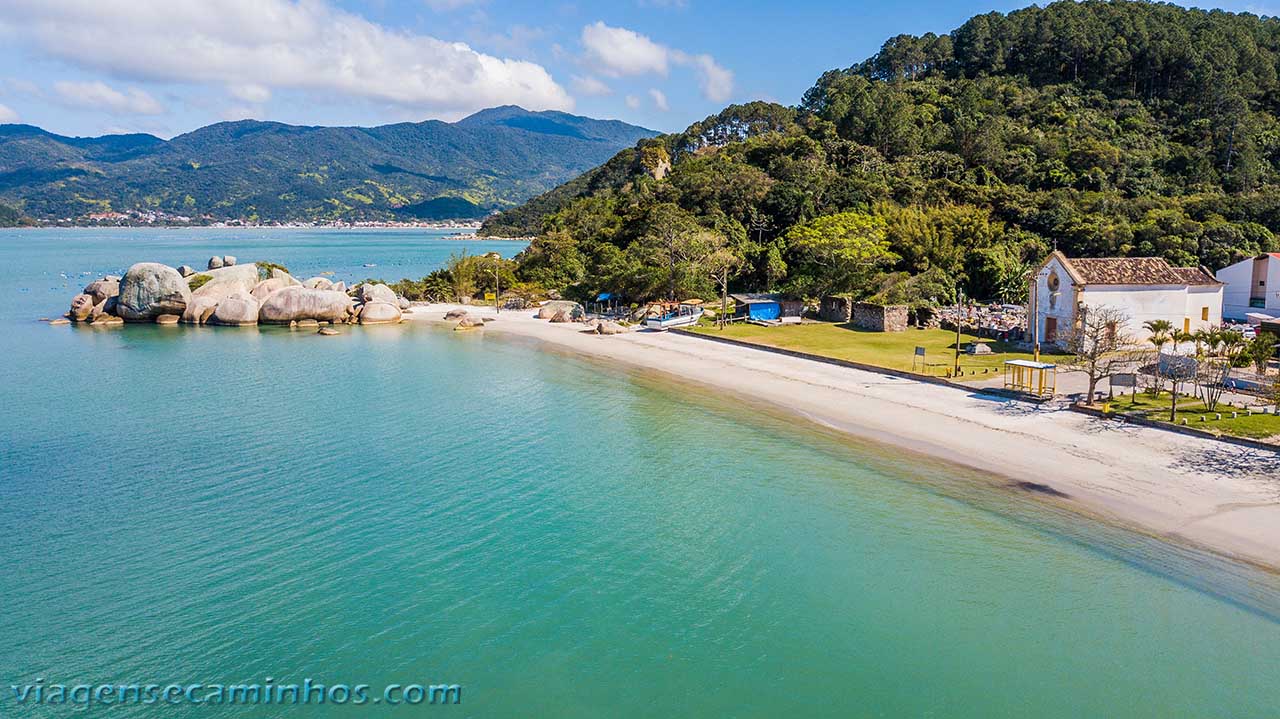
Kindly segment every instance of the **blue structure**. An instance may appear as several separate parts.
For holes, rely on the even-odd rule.
[[[801,302],[794,300],[787,300],[776,294],[752,293],[732,294],[735,304],[734,316],[748,320],[765,321],[777,321],[784,317],[799,317],[804,309]]]
[[[618,315],[620,311],[619,302],[620,298],[616,293],[608,292],[599,292],[593,303],[589,303],[588,308],[589,315],[612,316]]]
[[[745,304],[745,312],[740,313],[750,319],[763,320],[778,320],[781,316],[781,308],[780,303],[769,301],[756,301]]]

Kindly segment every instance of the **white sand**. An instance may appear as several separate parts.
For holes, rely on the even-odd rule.
[[[534,338],[571,351],[654,370],[770,404],[846,433],[906,448],[1017,480],[1043,484],[1069,496],[1052,500],[1100,518],[1168,539],[1198,545],[1228,556],[1280,570],[1280,454],[1094,418],[1061,409],[1038,409],[1029,404],[669,333],[636,332],[615,336],[584,334],[580,324],[554,324],[533,318],[533,312],[504,311],[481,332]],[[450,305],[415,307],[414,320],[440,321]],[[469,308],[472,315],[493,316],[493,308]]]

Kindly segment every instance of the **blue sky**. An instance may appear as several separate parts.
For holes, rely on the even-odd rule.
[[[494,0],[6,0],[0,10],[0,122],[24,122],[72,136],[137,131],[169,137],[216,121],[249,117],[300,124],[378,124],[435,118],[453,120],[484,107],[506,103],[623,120],[665,131],[679,130],[733,102],[765,99],[793,104],[823,70],[850,65],[874,53],[886,38],[899,33],[947,32],[975,13],[1012,10],[1027,3],[918,0],[910,3],[817,0],[786,2],[730,2],[726,0],[617,0],[613,2]],[[1280,13],[1280,4],[1222,0],[1215,7],[1270,15]]]

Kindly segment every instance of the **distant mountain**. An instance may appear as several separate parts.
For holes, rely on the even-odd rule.
[[[370,127],[313,127],[247,120],[214,124],[166,141],[144,133],[86,138],[60,136],[30,125],[0,125],[0,203],[14,206],[29,217],[44,220],[84,218],[94,213],[148,211],[184,216],[269,221],[475,218],[494,210],[513,207],[584,172],[655,132],[618,121],[603,121],[557,112],[531,112],[512,105],[484,110],[454,123],[431,121]]]

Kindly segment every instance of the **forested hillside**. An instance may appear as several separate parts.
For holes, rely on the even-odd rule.
[[[156,211],[183,216],[270,221],[473,218],[498,208],[511,207],[581,173],[653,132],[617,121],[602,121],[556,112],[529,112],[515,106],[484,110],[456,123],[433,121],[372,127],[307,127],[245,120],[212,125],[167,141],[148,135],[114,135],[97,138],[66,138],[27,125],[0,125],[0,199],[39,219],[74,219],[101,212]]]
[[[795,108],[759,103],[731,107],[681,133],[643,141],[583,177],[485,223],[487,232],[542,232],[520,264],[525,279],[587,293],[610,288],[639,298],[711,291],[709,275],[732,255],[740,262],[733,285],[750,289],[783,288],[809,296],[837,290],[910,303],[948,296],[957,281],[979,298],[1013,300],[1023,294],[1025,272],[1055,245],[1071,255],[1159,255],[1178,265],[1204,264],[1213,269],[1263,250],[1279,250],[1274,232],[1280,231],[1280,20],[1141,2],[1093,0],[976,16],[948,35],[896,36],[869,60],[822,75]]]
[[[26,224],[26,218],[23,218],[21,214],[14,209],[0,203],[0,227],[14,227]]]

